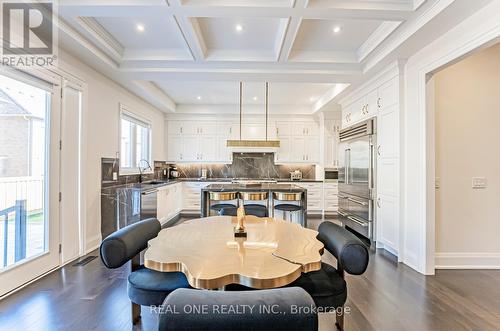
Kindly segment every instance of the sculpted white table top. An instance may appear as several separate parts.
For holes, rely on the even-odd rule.
[[[216,289],[232,283],[236,283],[259,289],[280,287],[289,284],[298,278],[302,272],[309,272],[319,270],[321,266],[322,243],[316,239],[317,231],[303,228],[299,225],[270,218],[259,218],[252,216],[246,216],[245,227],[248,234],[247,238],[235,238],[233,232],[237,219],[229,216],[217,216],[187,221],[177,226],[161,230],[157,237],[149,241],[149,246],[144,257],[146,267],[159,271],[179,271],[185,274],[191,286],[203,289]]]

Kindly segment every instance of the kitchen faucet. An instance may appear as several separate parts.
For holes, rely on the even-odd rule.
[[[153,170],[151,167],[150,162],[145,159],[141,159],[138,164],[139,172],[139,183],[143,183],[142,182],[143,171],[148,170],[148,169]],[[147,167],[143,168],[141,168],[141,163],[144,162],[147,164]]]

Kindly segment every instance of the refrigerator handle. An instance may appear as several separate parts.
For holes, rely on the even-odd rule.
[[[344,158],[344,169],[345,167],[344,176],[344,182],[346,185],[349,184],[349,162],[350,164],[349,155],[349,149],[345,149],[344,152],[345,153]]]

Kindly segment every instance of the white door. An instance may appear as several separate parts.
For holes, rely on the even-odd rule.
[[[0,187],[0,296],[5,294],[60,265],[59,242],[59,206],[60,154],[59,150],[60,130],[60,106],[61,98],[60,79],[45,72],[43,80],[15,72],[6,72],[0,76],[1,113],[11,115],[0,117],[0,140]]]
[[[81,252],[81,243],[79,206],[80,194],[80,157],[81,135],[80,118],[81,114],[82,96],[81,88],[68,82],[64,82],[62,93],[61,126],[61,212],[61,225],[61,261],[63,265],[66,263],[79,257]]]

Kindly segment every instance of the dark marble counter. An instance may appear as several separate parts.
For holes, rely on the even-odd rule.
[[[203,188],[202,187],[202,192],[225,192],[229,191],[248,192],[256,191],[260,192],[264,191],[279,192],[293,192],[291,193],[302,192],[307,193],[307,190],[301,187],[294,184],[265,183],[260,184],[256,185],[251,185],[233,184],[227,183],[229,184],[211,184]]]

